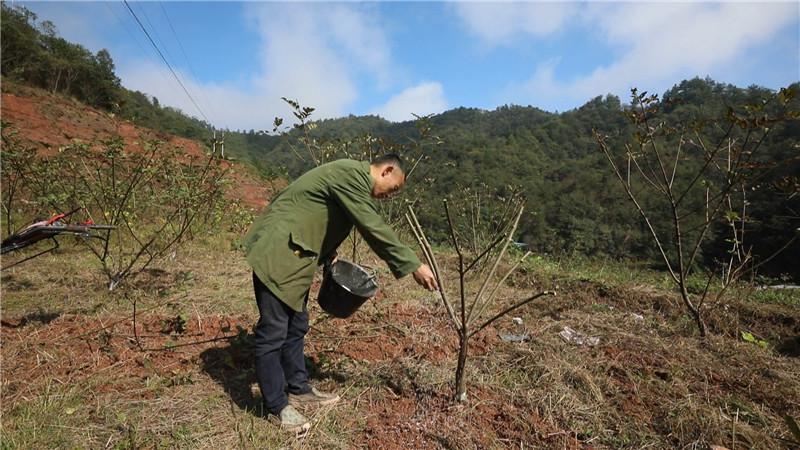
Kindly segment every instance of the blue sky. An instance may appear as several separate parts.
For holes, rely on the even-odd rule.
[[[129,3],[212,124],[233,129],[270,129],[274,117],[291,114],[280,96],[298,99],[302,104],[316,107],[315,118],[376,114],[394,121],[409,120],[415,114],[437,113],[460,106],[492,109],[504,104],[533,105],[552,112],[576,108],[595,96],[611,93],[627,100],[631,86],[659,94],[684,79],[699,76],[744,87],[754,84],[776,89],[800,80],[800,2],[501,2],[341,2],[194,2],[156,1]],[[43,20],[53,21],[62,36],[95,51],[106,47],[111,53],[124,86],[156,96],[160,102],[199,117],[200,113],[169,72],[124,4],[119,2],[12,2],[29,8]]]

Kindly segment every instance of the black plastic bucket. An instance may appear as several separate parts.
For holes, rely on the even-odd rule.
[[[318,302],[324,311],[337,318],[346,318],[350,316],[367,300],[376,294],[378,286],[374,276],[361,267],[349,261],[337,260],[324,274],[318,297]]]

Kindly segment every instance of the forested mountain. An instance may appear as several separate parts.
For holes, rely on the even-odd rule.
[[[521,223],[519,238],[537,252],[576,256],[657,259],[657,250],[641,218],[625,194],[593,136],[593,130],[613,136],[632,136],[635,130],[627,116],[630,108],[614,96],[596,97],[579,108],[559,114],[545,112],[534,107],[509,105],[490,111],[468,108],[457,108],[429,118],[429,127],[442,142],[426,149],[429,159],[420,164],[411,182],[425,185],[418,191],[425,205],[435,205],[422,211],[421,219],[441,232],[433,235],[444,241],[445,222],[439,206],[441,199],[460,192],[463,187],[483,184],[500,193],[508,186],[519,186],[525,193],[528,212]],[[746,239],[760,256],[769,255],[796,234],[800,223],[800,195],[783,192],[767,187],[782,180],[796,180],[800,172],[800,122],[794,120],[779,125],[771,131],[764,145],[767,161],[784,163],[768,172],[760,185],[765,188],[748,194],[748,213],[752,218]],[[711,117],[723,124],[729,107],[759,103],[775,93],[756,86],[740,88],[706,79],[695,78],[681,82],[661,96],[665,120],[675,124]],[[411,152],[412,140],[418,136],[413,122],[392,124],[373,117],[349,118],[318,121],[311,135],[321,141],[339,140],[346,141],[361,132],[365,123],[371,124],[370,134],[407,145],[400,147]],[[290,144],[302,150],[301,132],[294,131],[276,143],[273,137],[265,137],[258,148],[250,148],[251,158],[259,164],[284,166],[291,177],[309,169],[311,163],[301,161],[289,148]],[[798,273],[800,245],[796,242],[764,268],[768,274]],[[727,234],[717,233],[715,246],[704,258],[724,257],[728,247]],[[657,223],[669,224],[669,211],[665,209],[650,219]],[[799,110],[796,98],[792,108]]]
[[[419,200],[431,206],[467,186],[486,185],[490,191],[501,193],[511,185],[523,189],[528,204],[518,238],[536,252],[599,257],[654,259],[655,249],[641,218],[632,207],[599,148],[592,130],[620,139],[619,146],[635,131],[626,114],[630,110],[619,98],[610,95],[596,97],[577,109],[561,113],[550,113],[531,106],[506,105],[490,111],[460,107],[428,118],[426,123],[435,139],[427,139],[424,147],[419,147],[420,137],[416,122],[391,123],[377,116],[349,117],[316,121],[304,129],[294,129],[280,136],[261,130],[225,132],[226,154],[259,168],[265,175],[294,177],[313,166],[304,149],[304,137],[329,148],[357,150],[396,151],[410,155],[421,149],[428,157],[418,167],[409,183]],[[211,126],[171,108],[160,106],[155,98],[122,88],[113,72],[113,61],[106,50],[93,55],[81,46],[59,39],[52,24],[36,22],[35,16],[21,8],[12,8],[2,3],[2,75],[75,97],[92,105],[108,109],[140,125],[186,137],[205,140],[211,137]],[[704,116],[725,120],[730,107],[760,103],[774,92],[757,86],[741,88],[707,79],[697,78],[683,81],[661,95],[660,106],[668,122],[688,124]],[[800,196],[795,185],[793,194],[765,188],[753,193],[749,200],[752,223],[746,235],[758,254],[768,255],[793,236],[800,227]],[[761,181],[763,186],[795,181],[800,173],[800,123],[795,120],[776,126],[765,143],[770,160],[784,162]],[[787,273],[800,277],[800,241],[796,241],[763,271],[772,275]],[[434,206],[421,213],[422,222],[441,233],[445,222]],[[719,233],[716,254],[724,254],[725,236]]]

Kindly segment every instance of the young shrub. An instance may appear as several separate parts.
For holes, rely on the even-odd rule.
[[[467,400],[465,370],[468,357],[468,345],[471,338],[502,317],[535,300],[548,295],[555,295],[555,291],[543,291],[517,301],[493,314],[490,313],[499,289],[507,279],[532,252],[527,252],[497,280],[495,275],[511,244],[524,209],[521,198],[516,196],[507,200],[500,210],[512,211],[509,215],[492,217],[482,230],[495,230],[491,237],[477,232],[475,216],[467,213],[458,215],[462,220],[456,225],[447,200],[444,200],[444,208],[452,244],[458,256],[458,276],[457,299],[455,303],[450,299],[444,275],[412,207],[408,206],[406,218],[423,252],[425,259],[433,271],[438,283],[440,295],[451,325],[459,340],[458,359],[455,374],[455,397],[457,401],[463,402]],[[470,284],[467,279],[480,265],[484,258],[488,259],[490,255],[494,257],[493,262],[477,273],[481,280],[476,292],[470,293]],[[469,236],[467,246],[458,235],[462,234]],[[470,249],[482,249],[477,254],[467,255]],[[480,235],[484,237],[478,242],[470,241]]]
[[[746,273],[752,273],[775,255],[762,257],[760,261],[754,261],[753,247],[745,240],[747,228],[752,226],[749,214],[753,207],[751,201],[756,191],[763,188],[765,178],[777,170],[797,163],[794,153],[783,159],[778,155],[768,155],[766,142],[774,130],[800,117],[793,89],[784,89],[767,100],[739,108],[729,108],[725,119],[698,117],[669,121],[663,110],[671,104],[659,100],[657,96],[632,89],[632,106],[627,113],[635,128],[634,135],[612,137],[595,132],[595,137],[612,170],[647,229],[686,309],[694,320],[701,338],[707,334],[703,308],[710,296],[715,302],[720,301],[726,290]],[[726,236],[727,250],[723,256],[702,267],[703,255],[712,253],[717,233]],[[698,271],[706,271],[703,286],[691,288],[691,276]],[[776,252],[782,251],[798,239],[798,230],[793,230],[784,244]],[[719,289],[711,296],[710,286],[715,279],[719,280]]]

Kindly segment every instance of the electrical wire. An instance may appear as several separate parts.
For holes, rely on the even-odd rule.
[[[167,22],[186,62],[191,74],[194,79],[199,79],[196,74],[192,64],[179,37],[165,8],[162,2],[158,0],[158,3]],[[202,89],[200,92],[200,96],[204,106],[210,112],[212,116],[215,116],[213,108],[209,108],[210,102],[209,102]]]
[[[212,123],[189,92],[177,74],[156,44],[151,36],[139,18],[133,10],[127,0],[123,0],[123,2],[135,20],[150,42],[153,47],[166,65],[184,92],[198,111],[208,124]]]
[[[152,55],[146,51],[145,44],[142,43],[135,33],[131,30],[128,22],[124,20],[114,9],[111,5],[113,2],[104,2],[106,6],[115,17],[117,21],[126,32],[132,41],[136,43],[142,55],[146,58]],[[169,78],[162,65],[157,65],[159,73],[165,82],[169,83]]]

